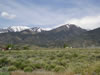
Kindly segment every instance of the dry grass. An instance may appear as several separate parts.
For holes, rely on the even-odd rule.
[[[58,72],[60,73],[50,72],[43,72],[45,71],[41,72],[34,72],[30,73],[21,71],[15,71],[17,72],[12,72],[11,75],[94,75],[90,73],[78,74],[76,74],[72,72],[68,72],[62,73]]]
[[[60,73],[48,72],[34,72],[30,73],[24,72],[12,72],[11,75],[76,75],[73,73]]]

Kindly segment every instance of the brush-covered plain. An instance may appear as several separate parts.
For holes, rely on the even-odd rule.
[[[67,75],[71,73],[71,75],[77,74],[84,75],[94,75],[92,74],[99,75],[100,73],[100,49],[87,49],[71,48],[73,49],[69,48],[51,48],[45,49],[47,48],[40,48],[42,49],[26,50],[18,50],[4,51],[0,51],[0,73],[3,73],[1,74],[0,75],[10,75],[10,73],[23,72],[27,73],[28,72],[32,73],[36,72],[38,73],[42,72],[43,74],[43,72],[60,73],[65,73],[62,75],[64,75],[68,74]],[[41,74],[36,74],[39,75],[43,75]],[[32,75],[34,75],[33,73]],[[51,73],[50,75],[52,75]]]

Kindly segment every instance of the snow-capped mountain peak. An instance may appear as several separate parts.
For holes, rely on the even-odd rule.
[[[9,26],[11,27],[4,28],[0,28],[0,33],[15,32],[20,32],[25,30],[29,30],[33,32],[39,32],[46,31],[39,27],[33,27],[33,28],[25,26]]]
[[[76,25],[72,24],[63,24],[58,26],[57,26],[53,28],[45,28],[35,27],[21,26],[12,26],[5,28],[0,28],[0,33],[14,32],[20,32],[26,30],[33,32],[39,33],[40,32],[44,31],[48,31],[59,28],[63,27],[62,30],[64,27],[65,31],[66,29],[69,30],[67,29],[78,27]],[[60,30],[61,30],[61,29],[60,28]]]
[[[70,24],[66,24],[66,27],[69,28],[70,28]]]
[[[18,32],[28,29],[30,29],[30,27],[24,26],[10,26],[12,27],[8,27],[7,30],[11,32]]]

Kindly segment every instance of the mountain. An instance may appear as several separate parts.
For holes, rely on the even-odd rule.
[[[10,26],[12,27],[8,27],[7,30],[10,32],[19,32],[27,29],[31,29],[29,27],[25,26]]]
[[[24,30],[35,32],[39,32],[43,31],[41,28],[37,27],[29,28],[31,27],[23,26],[11,26],[7,28],[0,29],[0,33],[4,33],[13,32],[17,32],[26,31]]]
[[[100,28],[96,28],[96,29],[91,30],[84,33],[76,37],[73,41],[76,45],[77,43],[77,47],[100,47]]]
[[[31,29],[29,27],[25,26],[11,26],[7,28],[0,29],[0,33],[13,32],[18,32],[22,31],[26,29]]]
[[[73,39],[77,36],[87,31],[87,30],[81,28],[73,24],[65,24],[67,25],[63,25],[59,27],[58,27],[47,32],[43,32],[41,33],[35,34],[35,40],[33,41],[37,41],[36,40],[40,42],[34,43],[40,46],[56,46],[60,47],[61,45],[61,47],[65,44],[70,44],[70,41]],[[41,43],[42,41],[42,45]],[[37,37],[39,38],[36,38]]]
[[[71,46],[75,46],[77,44],[73,44],[74,42],[73,40],[78,36],[88,31],[86,30],[81,28],[73,24],[64,24],[66,25],[62,25],[58,27],[48,31],[42,30],[41,28],[37,28],[36,26],[36,28],[32,28],[26,29],[21,31],[21,29],[19,32],[19,29],[17,33],[17,31],[15,32],[16,31],[5,33],[0,34],[0,42],[1,46],[3,43],[4,45],[7,44],[20,44],[25,45],[23,44],[37,45],[43,47],[53,47],[51,46],[56,47],[63,47],[64,44],[67,44]]]
[[[3,28],[4,29],[0,28],[0,33],[4,33],[8,32],[8,30]]]

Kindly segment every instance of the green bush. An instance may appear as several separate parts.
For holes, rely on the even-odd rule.
[[[100,73],[100,62],[99,61],[98,63],[94,64],[94,68],[93,66],[94,72],[99,73]]]
[[[29,50],[29,47],[28,46],[24,46],[23,49],[25,50]]]
[[[78,65],[74,67],[73,70],[75,73],[82,73],[85,68],[84,68],[80,65]]]
[[[14,71],[18,69],[14,66],[10,66],[8,69],[8,71]]]
[[[74,57],[78,57],[78,54],[77,53],[73,53],[72,56]]]
[[[38,62],[40,63],[37,63],[33,64],[36,69],[42,69],[44,67],[44,63]]]
[[[12,65],[14,65],[19,69],[24,69],[24,67],[26,67],[29,63],[26,64],[24,59],[19,59]]]
[[[0,69],[4,72],[7,72],[8,71],[8,67],[3,67]]]
[[[20,67],[22,62],[18,61],[17,60],[14,64],[18,69],[22,68]]]
[[[4,66],[9,64],[9,59],[8,61],[7,57],[4,57],[0,59],[0,67]]]
[[[65,66],[67,64],[66,60],[59,60],[58,63],[58,65]]]
[[[11,49],[15,46],[11,44],[10,44],[9,43],[6,47],[7,50]]]
[[[10,75],[10,73],[6,72],[0,72],[0,75]]]
[[[32,72],[33,70],[33,68],[29,66],[24,68],[24,72]]]
[[[23,70],[26,66],[27,68],[28,64],[22,63],[20,65],[20,69],[22,69]]]
[[[61,72],[65,71],[65,68],[62,66],[56,66],[54,70],[56,72]]]
[[[66,44],[63,45],[64,49],[65,48],[69,46]]]
[[[45,64],[45,69],[49,71],[53,70],[56,66],[55,64],[47,64],[46,66]]]
[[[34,71],[36,68],[34,64],[30,64],[30,65],[33,69]]]
[[[57,57],[63,57],[64,55],[64,54],[59,52],[58,54],[57,52]]]

